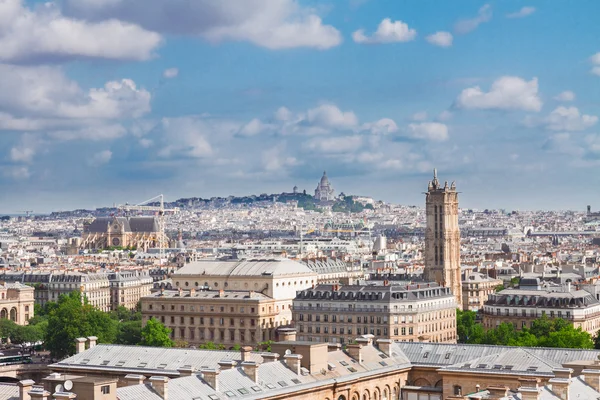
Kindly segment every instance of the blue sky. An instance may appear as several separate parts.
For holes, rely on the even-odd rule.
[[[587,203],[598,209],[600,150],[600,27],[597,23],[600,2],[522,1],[353,0],[319,1],[267,0],[62,0],[55,2],[0,0],[0,212],[11,213],[27,208],[40,212],[141,201],[163,192],[168,199],[290,191],[294,184],[312,193],[324,169],[337,190],[405,204],[420,204],[433,167],[437,167],[441,180],[457,181],[463,207],[522,209],[584,209]]]

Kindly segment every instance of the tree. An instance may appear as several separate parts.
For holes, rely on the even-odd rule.
[[[171,330],[165,327],[162,323],[152,317],[146,324],[146,325],[141,331],[141,340],[140,344],[144,346],[163,347],[173,347],[173,342],[170,338]]]
[[[224,345],[220,344],[215,344],[214,342],[210,341],[199,346],[200,349],[215,350],[223,350],[225,349]]]
[[[468,310],[464,311],[460,309],[457,309],[457,327],[458,341],[461,343],[482,343],[484,335],[484,331],[482,326],[476,322],[476,312]]]
[[[118,327],[118,331],[116,341],[117,344],[132,345],[136,345],[140,343],[142,339],[142,332],[141,321],[126,321],[120,323]]]
[[[502,284],[498,285],[494,288],[495,292],[499,292],[505,289],[505,286]]]
[[[60,358],[68,356],[74,353],[75,349],[75,339],[79,337],[98,336],[98,343],[114,343],[117,335],[117,322],[111,319],[109,315],[95,308],[89,304],[85,298],[82,299],[80,292],[75,291],[65,295],[60,296],[58,301],[49,313],[48,322],[48,328],[45,337],[45,343],[46,347],[54,357]]]

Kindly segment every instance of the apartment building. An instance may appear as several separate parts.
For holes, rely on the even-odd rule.
[[[227,346],[238,344],[256,344],[262,341],[277,339],[276,328],[290,325],[292,320],[292,304],[297,290],[302,290],[317,284],[318,275],[304,264],[288,259],[233,259],[229,260],[217,260],[195,261],[184,266],[172,275],[172,285],[176,290],[162,290],[141,298],[143,320],[144,324],[152,317],[157,318],[173,331],[173,338],[186,341],[191,344],[201,344],[209,341]]]
[[[49,301],[57,301],[60,295],[70,293],[74,291],[80,291],[81,295],[86,297],[90,304],[99,309],[106,312],[111,311],[111,294],[110,283],[108,279],[108,275],[104,273],[65,273],[61,274],[53,274],[50,279],[49,288],[50,294]]]
[[[383,286],[367,285],[342,286],[338,285],[321,285],[298,292],[294,301],[293,318],[299,340],[320,342],[349,343],[358,335],[369,334],[377,338],[411,342],[456,342],[456,302],[450,288],[441,287],[435,283],[428,283],[412,285],[390,285],[386,281]]]
[[[18,283],[6,283],[0,284],[0,318],[5,319],[9,319],[19,325],[26,325],[29,319],[34,316],[34,288],[17,282]]]
[[[600,328],[600,301],[592,294],[585,290],[573,287],[569,284],[562,286],[548,286],[542,287],[538,278],[535,279],[522,279],[519,289],[506,289],[500,292],[490,295],[483,309],[483,322],[485,329],[494,328],[502,323],[510,323],[517,329],[530,328],[533,321],[545,315],[551,318],[562,318],[572,323],[575,328],[580,328],[594,336]]]
[[[131,310],[135,309],[141,298],[150,294],[153,287],[153,279],[148,272],[132,270],[130,271],[124,271],[112,272],[108,274],[108,278],[110,287],[111,301],[111,308],[115,311],[120,305]]]
[[[477,311],[483,308],[484,304],[490,295],[496,292],[497,287],[503,284],[502,280],[493,278],[478,272],[471,272],[467,270],[464,274],[464,278],[462,280],[462,306],[463,310]]]

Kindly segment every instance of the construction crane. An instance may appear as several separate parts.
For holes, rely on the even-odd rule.
[[[126,212],[133,211],[149,211],[156,212],[158,215],[159,235],[157,240],[160,254],[161,262],[164,257],[164,250],[168,245],[168,239],[165,233],[165,229],[164,216],[166,212],[170,212],[174,214],[178,213],[181,210],[177,207],[165,209],[164,206],[164,198],[163,193],[150,199],[135,205],[131,205],[127,203],[122,205],[118,205],[117,208]],[[148,205],[148,203],[156,202],[158,200],[159,202],[159,206]]]
[[[25,213],[26,217],[29,218],[29,217],[33,212],[33,210],[20,210],[17,212],[21,213]]]

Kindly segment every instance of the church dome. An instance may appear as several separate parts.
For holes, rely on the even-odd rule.
[[[320,185],[322,186],[326,186],[329,185],[328,177],[326,175],[326,171],[324,171],[323,175],[320,181]]]

